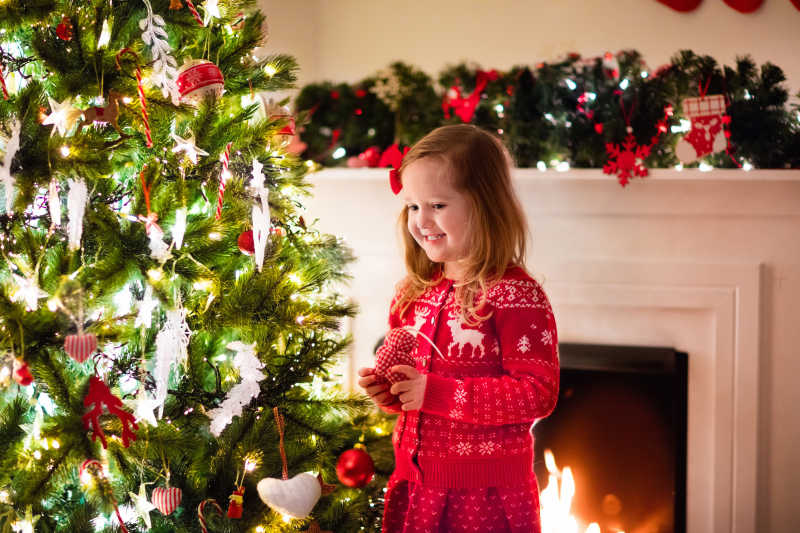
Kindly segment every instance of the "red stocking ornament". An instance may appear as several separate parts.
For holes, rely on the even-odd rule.
[[[682,105],[684,113],[691,122],[691,130],[677,143],[675,152],[678,158],[684,163],[689,163],[710,154],[725,150],[727,142],[723,132],[723,124],[726,111],[725,99],[723,95],[709,95],[696,98],[688,98],[684,100]]]

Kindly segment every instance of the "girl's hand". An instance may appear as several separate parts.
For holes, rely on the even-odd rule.
[[[362,387],[376,405],[381,406],[387,406],[393,403],[395,399],[389,391],[389,383],[376,384],[376,378],[373,368],[363,367],[358,370],[358,374],[360,378],[357,383]]]
[[[425,392],[427,378],[427,374],[422,374],[413,367],[406,365],[398,365],[392,367],[390,371],[396,373],[400,373],[406,376],[408,380],[395,383],[390,390],[391,393],[397,395],[402,403],[402,411],[409,411],[421,409]]]

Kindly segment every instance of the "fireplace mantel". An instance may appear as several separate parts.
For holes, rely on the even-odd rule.
[[[766,170],[652,170],[650,176],[620,187],[615,178],[595,169],[562,172],[515,169],[512,175],[532,231],[527,268],[542,284],[554,307],[561,342],[670,346],[689,354],[689,416],[688,427],[687,516],[689,533],[721,532],[754,533],[763,529],[772,484],[785,486],[792,481],[773,481],[767,469],[772,459],[769,434],[784,429],[771,427],[772,409],[781,402],[780,394],[793,395],[764,386],[774,380],[772,353],[790,353],[800,342],[794,328],[774,320],[777,310],[795,309],[779,280],[800,278],[800,226],[800,171]],[[341,236],[354,252],[353,281],[343,290],[359,304],[361,313],[346,325],[354,338],[352,356],[342,368],[343,380],[351,387],[357,367],[371,365],[373,345],[385,331],[388,304],[394,283],[404,274],[395,222],[403,201],[390,193],[386,169],[328,169],[311,176],[314,196],[306,201],[306,222],[316,219],[319,230]],[[783,371],[798,372],[797,364]]]

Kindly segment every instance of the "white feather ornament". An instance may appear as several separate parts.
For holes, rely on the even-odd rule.
[[[154,14],[149,0],[144,0],[147,10],[147,16],[139,21],[140,30],[143,30],[142,37],[144,43],[151,47],[151,53],[153,58],[151,79],[156,86],[161,88],[163,97],[170,95],[173,105],[179,105],[180,96],[175,81],[178,75],[176,59],[171,56],[171,48],[168,41],[168,35],[165,29],[166,23],[162,16]]]
[[[21,124],[16,119],[11,125],[11,135],[5,145],[2,163],[2,167],[0,167],[0,177],[4,185],[5,191],[5,210],[6,214],[11,214],[13,210],[13,203],[15,196],[14,186],[15,180],[11,173],[10,169],[13,158],[19,148]]]
[[[176,249],[181,249],[186,229],[187,217],[187,208],[182,207],[177,209],[175,215],[175,223],[172,230],[173,240]]]
[[[260,390],[259,382],[265,378],[264,374],[259,371],[263,368],[263,364],[258,358],[255,350],[256,344],[247,345],[239,341],[228,343],[227,348],[236,352],[232,363],[239,371],[242,381],[231,389],[226,398],[219,407],[209,411],[208,415],[211,420],[210,429],[211,433],[218,437],[235,416],[241,415],[243,407],[249,404],[251,400],[259,394]]]
[[[84,180],[80,179],[76,180],[68,179],[69,187],[67,201],[69,248],[74,251],[80,248],[80,244],[83,226],[83,220],[88,199],[88,190]]]
[[[48,206],[53,227],[59,227],[61,224],[61,208],[58,188],[59,188],[58,182],[56,179],[52,179],[49,185],[48,198]]]
[[[176,309],[166,311],[166,320],[162,329],[156,337],[156,361],[153,374],[156,382],[155,398],[159,403],[159,419],[163,414],[163,409],[167,394],[170,371],[176,363],[181,363],[187,360],[189,340],[191,331],[186,323],[186,312],[179,303]]]

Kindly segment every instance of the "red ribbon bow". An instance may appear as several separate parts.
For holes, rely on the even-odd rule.
[[[392,191],[396,196],[402,189],[402,184],[400,179],[399,170],[402,164],[405,154],[409,151],[409,147],[405,147],[402,153],[401,152],[398,144],[396,143],[385,150],[380,159],[378,167],[383,167],[390,166],[395,167],[390,170],[389,176]]]
[[[481,95],[490,81],[496,81],[499,77],[497,70],[485,71],[478,70],[476,74],[476,85],[474,91],[468,96],[462,97],[460,87],[454,86],[445,94],[442,105],[445,118],[450,118],[450,109],[452,108],[457,116],[465,123],[471,122],[480,100]]]

